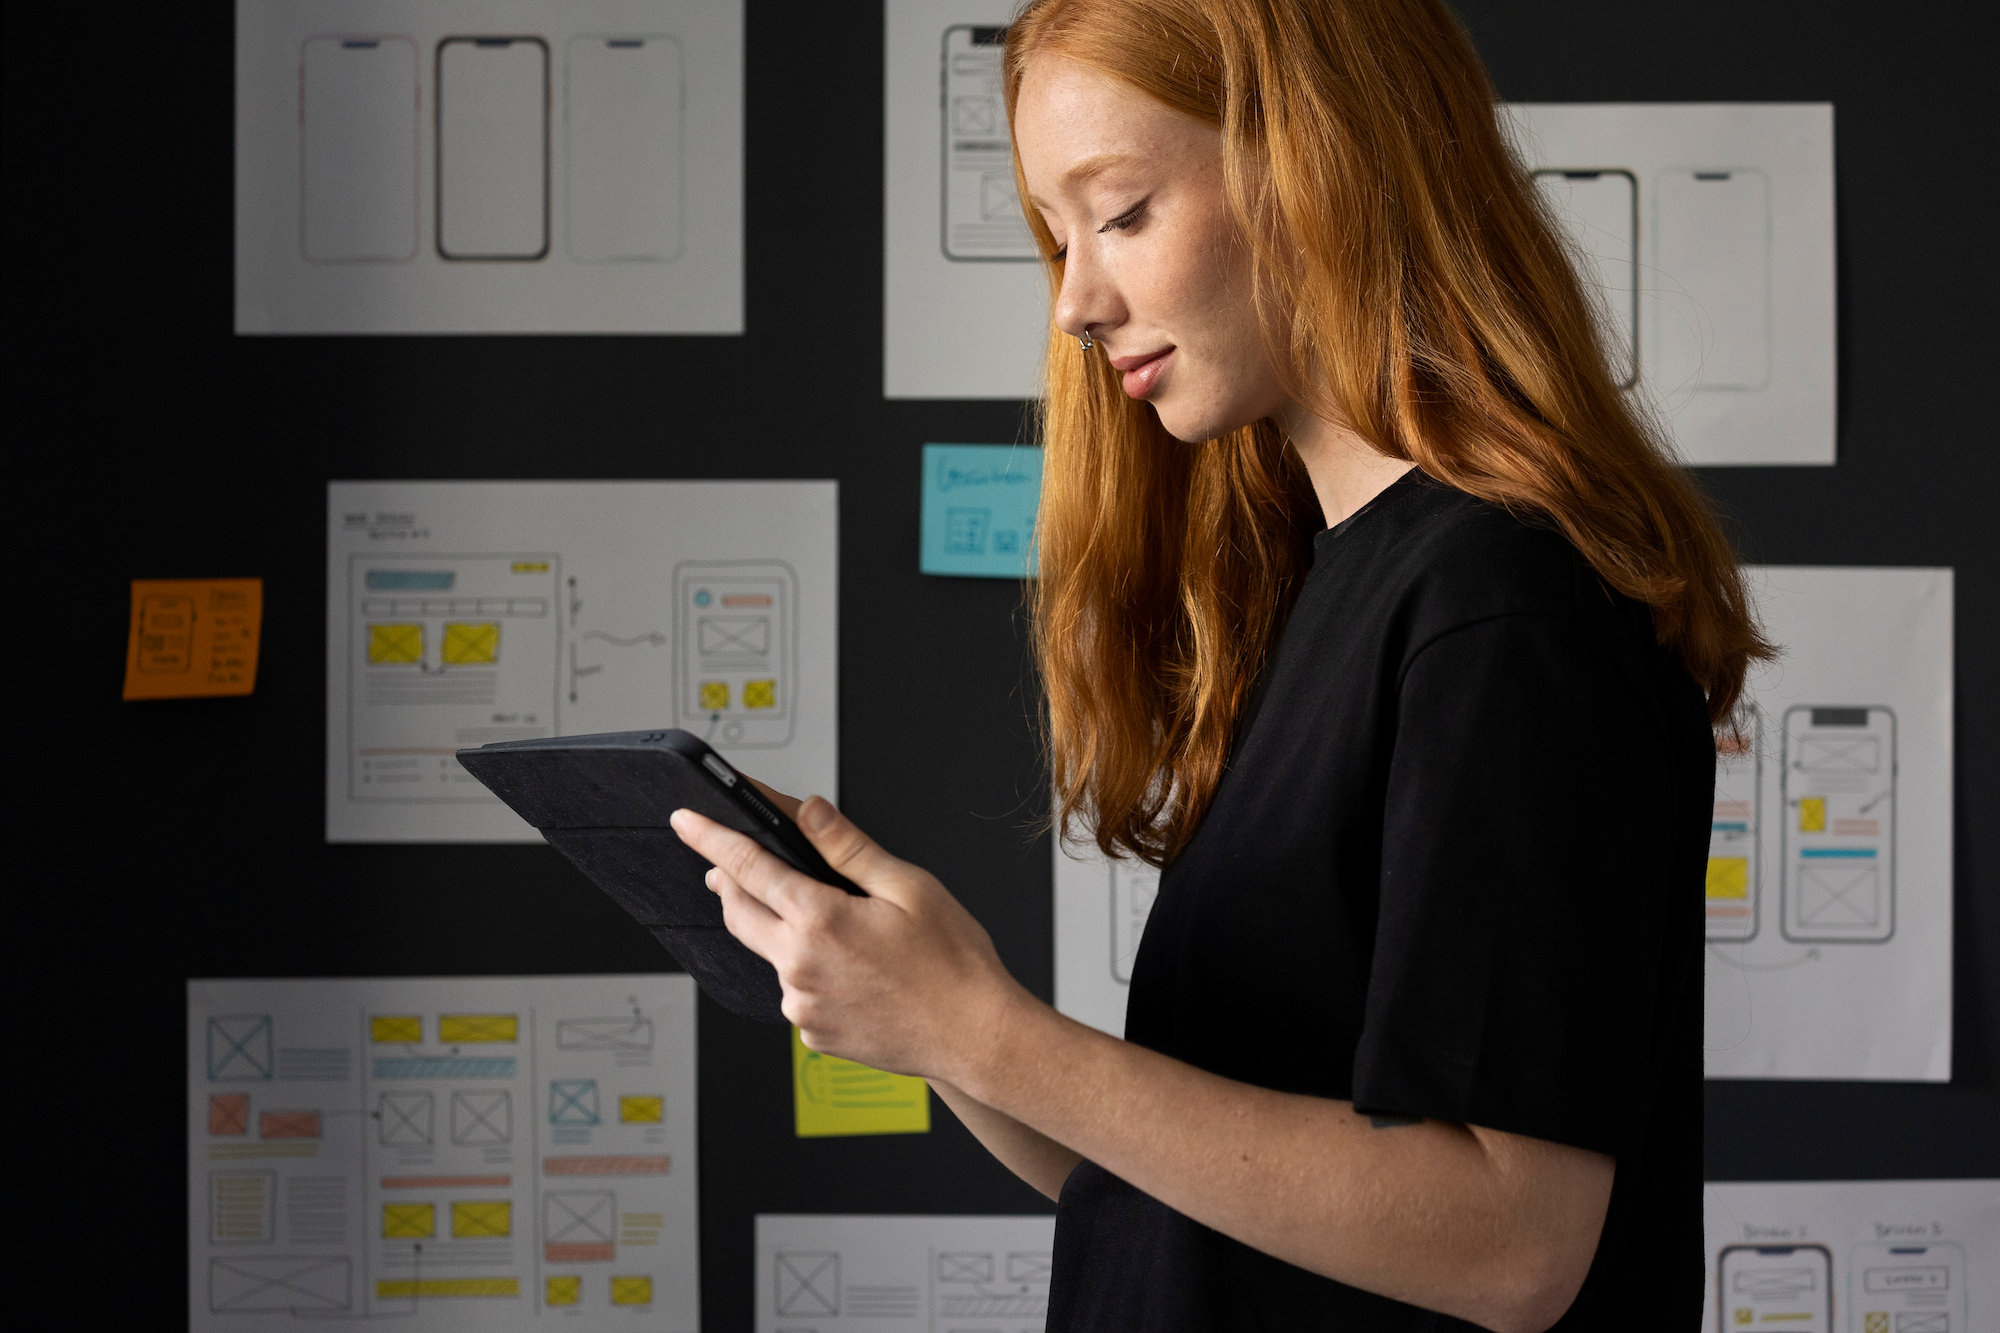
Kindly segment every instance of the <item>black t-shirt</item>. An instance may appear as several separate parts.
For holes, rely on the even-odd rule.
[[[1343,524],[1316,537],[1312,569],[1254,697],[1214,803],[1194,838],[1164,874],[1130,980],[1127,1039],[1250,1085],[1353,1101],[1361,1112],[1437,1118],[1583,1147],[1617,1159],[1609,1216],[1586,1284],[1558,1330],[1687,1330],[1699,1322],[1703,1283],[1701,1168],[1702,887],[1712,805],[1714,750],[1703,694],[1655,638],[1647,609],[1611,591],[1564,538],[1412,472]],[[1316,1276],[1222,1236],[1085,1161],[1066,1182],[1058,1205],[1050,1333],[1194,1330],[1460,1330],[1473,1326]]]

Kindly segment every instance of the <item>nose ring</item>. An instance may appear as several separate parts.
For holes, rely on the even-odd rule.
[[[1086,328],[1084,333],[1078,339],[1080,349],[1086,352],[1093,349],[1095,345]]]

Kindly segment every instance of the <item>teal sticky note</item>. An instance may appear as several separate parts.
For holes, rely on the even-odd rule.
[[[924,445],[920,532],[920,572],[930,574],[1018,579],[1033,574],[1034,526],[1041,481],[1042,450],[1033,446],[928,444]]]

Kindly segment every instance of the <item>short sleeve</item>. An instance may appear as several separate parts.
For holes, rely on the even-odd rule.
[[[1515,613],[1455,629],[1417,651],[1402,674],[1385,806],[1379,906],[1363,1029],[1354,1060],[1355,1105],[1365,1112],[1423,1116],[1517,1133],[1620,1156],[1636,1154],[1646,1135],[1669,1015],[1660,995],[1680,885],[1674,884],[1675,772],[1660,714],[1590,639],[1561,616]]]

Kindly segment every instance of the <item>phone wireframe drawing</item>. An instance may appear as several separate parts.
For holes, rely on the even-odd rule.
[[[546,42],[536,36],[452,36],[438,42],[435,59],[436,175],[436,248],[446,260],[536,261],[549,251],[549,52]]]
[[[1706,938],[1711,941],[1744,941],[1753,938],[1759,929],[1760,839],[1759,829],[1762,715],[1756,712],[1741,734],[1718,734],[1716,776],[1705,889]]]
[[[945,258],[955,261],[1031,261],[1040,257],[1017,196],[1002,81],[1004,27],[955,25],[944,32],[941,75],[941,243]]]
[[[1654,185],[1655,258],[1665,290],[1661,303],[1692,325],[1671,337],[1663,330],[1658,341],[1660,384],[1664,389],[1755,390],[1768,384],[1771,368],[1771,227],[1768,177],[1754,168],[1705,170],[1686,169],[1661,172]]]
[[[1782,824],[1782,933],[1794,942],[1881,942],[1894,931],[1895,715],[1888,707],[1795,707],[1783,717]]]
[[[675,566],[676,614],[675,692],[677,725],[718,748],[767,748],[789,744],[795,727],[797,690],[797,578],[789,565],[779,561],[683,562]]]
[[[1108,864],[1107,873],[1111,904],[1111,969],[1114,979],[1122,984],[1130,984],[1136,952],[1159,890],[1160,872],[1152,866],[1136,861],[1113,861]]]
[[[1607,356],[1620,387],[1631,387],[1638,381],[1637,332],[1637,256],[1638,234],[1636,177],[1623,168],[1594,169],[1541,169],[1533,174],[1577,250],[1591,265],[1577,276],[1593,288],[1605,326]]]
[[[1758,1245],[1725,1245],[1717,1259],[1717,1333],[1739,1333],[1743,1330],[1781,1327],[1789,1333],[1833,1333],[1833,1301],[1830,1252],[1822,1244]]]
[[[312,263],[405,262],[414,259],[418,248],[418,86],[416,45],[406,36],[322,36],[309,37],[301,47],[299,75],[300,175],[300,244],[303,257]]]
[[[585,262],[673,260],[682,249],[683,111],[682,51],[675,37],[652,35],[574,36],[565,47],[564,127],[565,131],[565,249],[571,258]]]
[[[1848,1276],[1849,1333],[1969,1333],[1966,1258],[1961,1246],[1947,1242],[1902,1245],[1874,1243],[1857,1246],[1851,1255]]]

